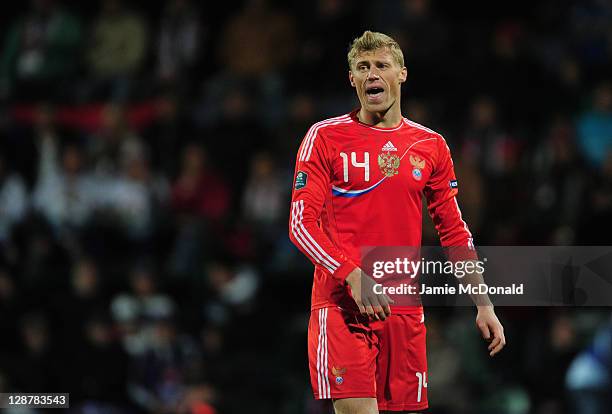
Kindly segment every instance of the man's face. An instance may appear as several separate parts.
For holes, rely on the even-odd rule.
[[[363,108],[370,112],[384,112],[394,105],[399,105],[401,90],[401,84],[406,81],[407,73],[406,68],[400,66],[393,56],[385,47],[371,52],[365,52],[356,56],[353,66],[349,72],[349,79],[352,86],[356,89],[359,100]]]

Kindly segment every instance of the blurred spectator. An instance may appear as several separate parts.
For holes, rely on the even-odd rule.
[[[258,288],[259,283],[257,273],[251,268],[247,266],[240,267],[236,269],[221,261],[211,262],[207,267],[207,278],[214,295],[214,300],[212,300],[205,305],[205,312],[207,320],[219,325],[228,324],[235,313],[244,313],[249,310]]]
[[[294,7],[297,11],[295,16],[304,16],[299,19],[300,29],[300,40],[297,51],[296,61],[292,71],[288,76],[294,85],[299,85],[304,90],[317,91],[317,105],[321,105],[330,100],[335,101],[335,95],[344,92],[344,96],[349,95],[348,83],[346,75],[348,67],[346,55],[349,42],[358,35],[355,30],[355,21],[360,20],[356,3],[348,0],[316,0],[315,4],[296,1]],[[325,76],[312,76],[321,72],[323,67],[334,68],[330,70],[324,70]],[[327,115],[327,108],[318,109]],[[331,113],[336,113],[334,109],[329,108]],[[347,88],[339,88],[340,85]]]
[[[0,95],[4,97],[11,93],[20,99],[26,98],[55,97],[50,91],[58,91],[57,82],[69,79],[75,74],[79,60],[79,48],[81,41],[81,27],[78,19],[61,8],[56,0],[30,0],[30,9],[24,17],[14,23],[5,39],[0,70]]]
[[[609,219],[612,215],[612,152],[608,152],[603,164],[601,173],[590,180],[588,187],[588,195],[587,199],[588,213],[582,218],[581,233],[582,239],[586,239],[595,244],[606,245],[609,241],[609,236],[612,229],[612,223]]]
[[[147,50],[148,42],[148,37],[144,22],[139,15],[126,10],[122,0],[102,0],[101,5],[101,11],[93,25],[91,44],[88,58],[91,71],[100,86],[110,86],[110,97],[116,100],[125,100],[129,95],[130,83],[142,64]]]
[[[565,401],[559,399],[559,390],[564,388],[564,375],[578,351],[578,339],[574,320],[571,316],[552,311],[551,323],[545,329],[544,335],[534,338],[528,349],[528,361],[527,370],[529,381],[525,381],[534,392],[532,392],[533,398],[532,404],[535,412],[562,412]],[[541,387],[545,381],[547,386]]]
[[[114,412],[116,406],[124,405],[127,401],[128,357],[118,342],[112,330],[111,324],[107,316],[103,313],[88,313],[89,317],[81,332],[85,337],[84,344],[75,351],[73,358],[71,377],[72,383],[69,388],[77,401],[84,401],[83,405],[90,407],[98,412]]]
[[[578,143],[581,150],[585,158],[594,169],[601,169],[605,159],[612,150],[612,86],[608,83],[603,83],[596,88],[594,92],[592,108],[581,115],[577,121]]]
[[[55,296],[53,305],[58,331],[63,350],[69,353],[80,347],[86,323],[91,316],[106,311],[106,297],[103,287],[103,280],[100,276],[98,266],[90,258],[81,258],[75,262],[70,277],[69,292]]]
[[[225,99],[228,94],[237,90],[254,101],[253,109],[257,112],[257,116],[272,127],[279,121],[284,109],[284,84],[281,72],[294,58],[296,47],[296,36],[293,17],[289,14],[272,8],[268,0],[247,0],[242,10],[230,18],[220,37],[217,52],[218,58],[222,71],[210,80],[206,86],[205,102],[212,107]],[[212,113],[208,116],[214,120],[220,115]]]
[[[11,382],[14,389],[23,392],[36,392],[41,389],[46,389],[50,392],[59,392],[59,379],[61,374],[57,364],[57,355],[53,352],[50,331],[46,317],[41,313],[29,313],[19,320],[19,331],[22,345],[17,353],[10,360],[6,361],[7,370],[11,375]]]
[[[36,302],[49,303],[56,299],[54,295],[57,291],[58,285],[61,286],[66,272],[66,264],[68,260],[68,254],[63,241],[44,218],[37,214],[32,214],[15,228],[13,239],[14,243],[6,250],[5,255],[10,265],[15,267],[18,283],[28,292],[21,299],[24,307],[40,305]]]
[[[531,220],[537,221],[538,226],[531,231],[531,237],[535,240],[540,240],[546,243],[565,244],[573,244],[576,237],[575,231],[584,207],[582,203],[586,187],[587,175],[578,156],[573,129],[568,120],[561,118],[557,118],[553,122],[544,140],[533,152],[533,167],[535,174],[533,209]],[[551,240],[541,239],[547,235],[552,235]]]
[[[264,127],[267,122],[266,118],[262,118],[259,112],[264,110],[265,106],[259,107],[257,103],[246,91],[234,86],[226,94],[224,99],[219,106],[219,117],[214,126],[207,127],[205,131],[206,147],[210,160],[216,161],[216,166],[222,167],[220,161],[232,160],[232,169],[224,168],[224,178],[231,188],[242,188],[249,173],[249,167],[251,158],[254,153],[268,147],[270,140],[270,130]],[[242,150],[228,152],[228,144]],[[271,126],[276,129],[276,124]]]
[[[102,122],[99,130],[90,136],[88,142],[89,142],[88,149],[95,174],[101,178],[110,178],[115,177],[121,173],[121,160],[130,159],[145,155],[145,146],[141,140],[130,128],[127,122],[125,111],[122,106],[114,104],[107,104],[102,115]]]
[[[244,9],[230,19],[222,35],[219,51],[220,63],[230,74],[239,78],[248,78],[256,76],[268,76],[277,72],[292,59],[295,52],[295,41],[294,22],[291,15],[273,9],[267,0],[247,0]]]
[[[4,244],[9,236],[13,226],[23,218],[27,210],[28,200],[25,184],[21,177],[17,174],[10,172],[4,155],[0,153],[0,245]]]
[[[426,380],[429,388],[436,391],[428,394],[431,406],[435,408],[435,413],[456,412],[465,412],[470,403],[465,397],[467,393],[466,384],[461,381],[461,360],[458,354],[458,350],[448,338],[444,325],[435,315],[427,316],[428,371]]]
[[[170,264],[173,274],[192,274],[201,268],[201,255],[214,245],[218,245],[223,219],[227,217],[230,200],[230,189],[225,183],[223,178],[210,167],[205,149],[197,144],[190,144],[184,148],[179,175],[172,187],[171,194],[172,209],[178,219],[177,233]]]
[[[599,0],[590,0],[572,4],[569,16],[569,26],[572,34],[572,38],[574,45],[582,60],[590,66],[599,63],[609,63],[612,52],[610,45],[610,20],[612,17],[612,6],[609,1]]]
[[[122,335],[125,350],[131,355],[141,355],[147,350],[151,334],[150,330],[154,321],[159,319],[168,318],[174,315],[176,307],[171,298],[165,294],[158,292],[155,279],[149,268],[138,266],[131,271],[129,279],[131,292],[117,295],[111,302],[111,309],[113,317],[118,324]]]
[[[155,229],[154,219],[158,209],[166,204],[169,194],[169,185],[163,176],[153,175],[145,154],[135,150],[134,154],[125,154],[122,158],[122,175],[115,177],[109,177],[105,182],[104,186],[105,198],[104,203],[109,212],[119,219],[119,226],[127,230],[127,235],[136,240],[142,240],[151,234]]]
[[[181,162],[180,158],[181,150],[187,143],[189,139],[194,133],[194,128],[186,101],[182,99],[176,94],[171,92],[163,95],[158,101],[156,107],[158,116],[142,133],[143,140],[148,144],[150,156],[150,161],[151,167],[168,179],[176,176]]]
[[[254,156],[251,166],[251,173],[246,186],[243,197],[243,214],[247,220],[264,230],[269,226],[274,225],[279,223],[281,214],[284,210],[285,194],[285,186],[280,180],[279,174],[275,167],[274,161],[269,153],[261,153]]]
[[[459,156],[462,160],[475,163],[479,166],[479,171],[485,179],[484,190],[494,189],[484,194],[487,200],[486,220],[496,225],[488,229],[489,236],[510,244],[516,238],[516,229],[511,229],[512,214],[517,212],[505,208],[511,205],[509,197],[517,193],[517,189],[521,186],[520,177],[516,174],[520,159],[521,151],[521,143],[502,127],[498,115],[498,108],[495,101],[486,97],[480,97],[475,99],[471,105],[469,122],[463,137],[463,153]],[[501,188],[505,191],[495,191]]]
[[[57,231],[67,227],[80,227],[87,221],[96,206],[96,185],[93,177],[84,171],[84,155],[80,148],[73,144],[66,145],[61,151],[59,144],[59,139],[52,123],[52,111],[42,108],[38,116],[38,128],[37,132],[40,155],[37,180],[33,196],[33,208],[42,213]]]
[[[194,342],[189,337],[178,334],[176,325],[169,317],[156,320],[150,347],[145,354],[137,357],[134,361],[130,390],[131,398],[136,404],[150,412],[174,412],[181,403],[188,384],[200,375],[201,365],[201,356]]]
[[[573,409],[578,412],[586,414],[602,414],[608,412],[611,403],[612,379],[612,323],[609,322],[598,330],[591,344],[577,356],[570,366],[565,379],[567,388],[570,392]]]
[[[230,197],[229,189],[219,174],[211,169],[205,149],[198,145],[192,144],[186,147],[183,152],[181,170],[178,178],[172,187],[172,204],[175,211],[180,214],[202,217],[212,222],[220,220],[226,215]]]
[[[202,41],[202,29],[196,7],[188,0],[167,0],[159,31],[158,48],[158,75],[162,81],[180,85],[191,78],[191,73],[198,58]]]
[[[468,156],[477,159],[481,168],[489,175],[495,177],[504,176],[513,172],[518,162],[517,143],[502,127],[498,118],[498,108],[496,103],[493,99],[486,97],[479,97],[473,101],[470,110],[468,126],[464,136],[465,151],[469,152]]]

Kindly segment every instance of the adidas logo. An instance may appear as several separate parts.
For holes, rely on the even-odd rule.
[[[397,151],[397,148],[390,142],[392,141],[389,141],[382,147],[382,151],[386,151],[388,152],[393,151]]]

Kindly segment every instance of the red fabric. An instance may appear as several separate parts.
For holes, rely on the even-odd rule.
[[[422,197],[426,197],[429,212],[439,233],[442,247],[469,246],[468,251],[473,251],[472,236],[462,219],[456,200],[455,175],[449,149],[443,137],[435,132],[405,119],[398,127],[386,129],[374,128],[359,122],[353,113],[315,124],[307,133],[298,152],[295,170],[289,230],[290,239],[315,265],[312,296],[312,310],[330,306],[355,307],[342,282],[348,273],[361,263],[362,250],[369,246],[420,246],[422,231]],[[379,154],[388,161],[399,160],[399,167],[379,167]],[[396,313],[421,313],[420,307],[394,307]],[[364,167],[366,152],[369,158],[367,172]],[[307,177],[305,184],[299,180],[305,173]]]
[[[427,364],[426,357],[426,330],[421,314],[403,315],[393,314],[385,321],[371,322],[362,317],[335,307],[330,307],[311,311],[308,333],[308,344],[309,366],[312,387],[315,399],[344,398],[377,398],[379,410],[409,411],[426,409],[428,405],[426,381]],[[421,382],[417,373],[422,377]]]
[[[392,315],[384,322],[378,321],[372,323],[373,333],[378,338],[379,348],[376,375],[378,408],[382,411],[414,411],[423,410],[428,407],[426,342],[426,328],[424,322],[423,314],[399,315]]]

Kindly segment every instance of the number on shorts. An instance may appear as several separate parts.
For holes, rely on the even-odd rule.
[[[417,402],[421,402],[422,396],[422,388],[427,388],[428,384],[427,383],[426,372],[417,372],[414,374],[418,377],[419,381],[417,396]]]

